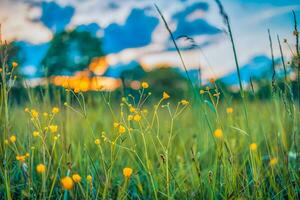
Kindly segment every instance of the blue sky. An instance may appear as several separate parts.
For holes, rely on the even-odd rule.
[[[0,20],[5,38],[9,40],[18,40],[24,42],[25,54],[28,58],[23,67],[25,73],[32,73],[39,70],[39,61],[47,50],[49,42],[55,33],[65,29],[87,30],[98,37],[103,37],[104,50],[108,55],[107,57],[111,66],[118,66],[135,61],[142,63],[148,70],[162,63],[182,67],[166,30],[153,5],[155,3],[160,7],[176,37],[183,35],[191,36],[202,49],[189,49],[184,47],[189,46],[189,42],[181,38],[178,42],[182,48],[185,62],[190,69],[201,67],[205,78],[220,76],[228,73],[234,69],[233,57],[230,44],[224,25],[213,0],[202,1],[190,0],[124,0],[58,0],[54,1],[48,0],[43,1],[37,0],[0,0]],[[245,65],[254,57],[258,55],[269,55],[267,28],[271,29],[274,41],[277,33],[282,38],[286,38],[293,43],[292,33],[293,25],[291,10],[295,10],[300,17],[300,2],[296,0],[223,0],[224,6],[230,16],[241,65]],[[288,59],[291,54],[284,45],[285,54]],[[275,49],[275,54],[279,56],[279,51]]]

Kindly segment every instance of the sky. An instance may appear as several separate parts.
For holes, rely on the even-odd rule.
[[[188,69],[202,69],[203,78],[207,78],[223,76],[235,70],[235,66],[230,41],[224,24],[214,0],[75,0],[0,0],[0,20],[3,37],[7,40],[16,40],[24,45],[24,55],[28,58],[22,67],[25,74],[32,74],[38,71],[40,61],[47,51],[49,44],[54,34],[66,29],[86,30],[103,39],[103,49],[107,55],[108,62],[111,67],[124,65],[133,61],[141,63],[147,71],[163,64],[181,68],[183,67],[173,45],[169,35],[158,13],[155,9],[154,4],[159,7],[166,19],[175,37],[179,37],[177,41],[182,51],[184,60]],[[294,42],[293,33],[293,22],[292,9],[296,12],[300,22],[300,0],[223,0],[224,7],[229,16],[237,49],[240,66],[246,65],[258,56],[270,57],[270,53],[267,29],[270,29],[273,37],[276,57],[280,56],[276,41],[277,33],[282,39],[286,38],[292,45]],[[191,49],[191,41],[180,37],[184,35],[193,38],[198,47]],[[285,57],[290,58],[290,52],[287,45],[283,45]]]

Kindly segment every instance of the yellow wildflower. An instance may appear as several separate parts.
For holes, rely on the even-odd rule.
[[[137,115],[134,115],[133,120],[139,122],[141,120],[141,116],[139,114],[135,114]]]
[[[205,91],[201,89],[200,92],[200,94],[204,94],[205,92]]]
[[[131,175],[133,170],[131,168],[127,167],[126,166],[123,170],[123,174],[126,178],[130,178]]]
[[[94,143],[97,145],[101,144],[100,143],[100,139],[95,139]]]
[[[278,163],[278,159],[275,157],[271,159],[269,163],[270,166],[274,166]]]
[[[183,105],[188,105],[190,103],[188,101],[184,99],[183,101],[182,99],[180,103]]]
[[[129,109],[130,112],[133,113],[137,110],[135,108],[131,106]]]
[[[44,173],[46,170],[46,166],[43,164],[38,164],[36,167],[36,171],[39,173]]]
[[[43,115],[44,117],[48,117],[49,114],[46,112],[44,112]]]
[[[92,177],[93,176],[89,175],[86,177],[87,181],[91,183],[92,181]]]
[[[16,160],[23,162],[25,161],[26,157],[27,156],[21,155],[17,155],[16,158]]]
[[[226,110],[227,113],[229,114],[233,113],[233,108],[232,107],[228,107]]]
[[[34,131],[32,135],[35,137],[38,137],[39,136],[39,132],[38,131]]]
[[[66,190],[71,190],[72,189],[74,184],[73,180],[69,177],[67,177],[69,176],[65,177],[61,179],[61,183],[62,187]]]
[[[4,139],[4,143],[7,144],[10,142],[6,139],[5,141]]]
[[[122,125],[120,125],[119,128],[119,133],[122,134],[126,132],[126,130],[124,126]]]
[[[149,86],[150,85],[146,82],[142,82],[142,84],[141,84],[144,89],[147,89]]]
[[[12,67],[15,68],[18,66],[18,63],[14,61],[13,63],[12,61]]]
[[[31,112],[32,117],[34,118],[38,118],[39,114],[35,109],[32,109]]]
[[[169,99],[170,97],[170,95],[168,93],[164,92],[163,93],[163,99]]]
[[[256,151],[257,149],[257,144],[255,143],[251,143],[249,147],[251,151]]]
[[[128,115],[128,121],[130,121],[134,118],[133,117],[132,115]]]
[[[81,180],[81,176],[78,174],[73,174],[72,178],[75,183],[79,183]]]
[[[223,137],[223,133],[222,129],[216,129],[214,132],[214,136],[219,139]]]
[[[55,114],[57,114],[59,112],[59,108],[57,107],[53,107],[52,109],[52,113]]]
[[[12,135],[12,137],[11,135],[9,139],[11,143],[15,143],[17,139],[15,135]]]
[[[115,129],[116,128],[119,126],[119,123],[116,122],[115,121],[113,125]]]
[[[56,133],[58,130],[58,126],[56,125],[51,125],[50,124],[49,129],[51,133]]]

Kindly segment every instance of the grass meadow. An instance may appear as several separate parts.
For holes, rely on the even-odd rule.
[[[291,90],[291,81],[286,77],[282,88],[270,81],[269,88],[272,94],[270,98],[264,100],[257,98],[255,93],[248,99],[249,93],[240,88],[239,98],[234,98],[221,87],[214,79],[204,88],[191,87],[180,99],[173,98],[173,94],[166,90],[160,94],[160,98],[154,98],[150,92],[156,86],[144,81],[134,94],[123,94],[116,97],[113,92],[82,92],[76,89],[42,86],[38,89],[26,88],[24,96],[28,100],[20,103],[14,101],[12,90],[15,81],[14,70],[18,67],[17,63],[7,63],[6,44],[1,42],[1,95],[0,108],[1,112],[0,125],[1,134],[0,151],[0,199],[155,199],[300,199],[299,158],[299,146],[300,116],[298,100]],[[228,26],[233,46],[234,44],[227,15],[221,12]]]

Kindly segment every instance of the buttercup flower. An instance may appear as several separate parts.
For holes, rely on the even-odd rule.
[[[249,147],[251,151],[256,151],[257,149],[257,144],[255,143],[251,143]]]
[[[62,187],[66,190],[71,190],[73,188],[74,184],[73,180],[69,177],[67,177],[69,176],[65,177],[61,179],[61,183]]]
[[[12,67],[15,68],[18,66],[18,63],[14,61],[13,63],[12,61]]]
[[[75,183],[79,183],[81,180],[81,176],[78,174],[73,174],[72,178]]]
[[[163,93],[163,99],[169,99],[170,97],[170,95],[168,93],[164,92]]]
[[[57,107],[53,107],[52,109],[52,113],[55,114],[57,114],[59,112],[59,108]]]
[[[233,113],[233,108],[232,107],[228,107],[226,110],[226,111],[228,114]]]
[[[142,82],[142,84],[141,84],[144,89],[147,89],[149,86],[150,85],[146,82]]]
[[[99,145],[100,143],[100,139],[95,139],[95,141],[94,141],[96,145]]]
[[[39,115],[39,113],[34,109],[32,109],[31,112],[31,114],[33,118],[37,118]]]
[[[183,101],[182,99],[180,103],[183,105],[188,105],[190,103],[188,101],[184,99]]]
[[[39,136],[39,132],[37,131],[35,131],[31,134],[35,137],[38,137]]]
[[[46,170],[46,166],[43,164],[38,164],[36,167],[36,171],[39,173],[44,173]]]
[[[120,125],[119,128],[119,133],[122,134],[126,132],[126,130],[124,126],[122,125]]]
[[[21,155],[17,155],[16,158],[16,160],[23,162],[25,161],[26,157],[27,156]]]
[[[124,177],[129,178],[130,178],[131,175],[133,170],[131,168],[127,167],[126,166],[123,170],[123,173]]]
[[[274,166],[278,163],[278,159],[275,157],[271,159],[269,163],[270,166]]]
[[[91,183],[92,181],[92,177],[93,176],[89,175],[86,177],[87,181]]]
[[[223,137],[223,133],[222,129],[216,129],[214,132],[214,136],[219,139]]]
[[[12,137],[11,135],[9,139],[11,143],[15,143],[17,139],[15,135],[12,135]]]
[[[139,122],[141,120],[141,116],[139,114],[135,114],[137,115],[134,115],[133,120]]]
[[[49,129],[51,133],[56,133],[58,130],[58,126],[56,125],[51,125],[50,124]]]

